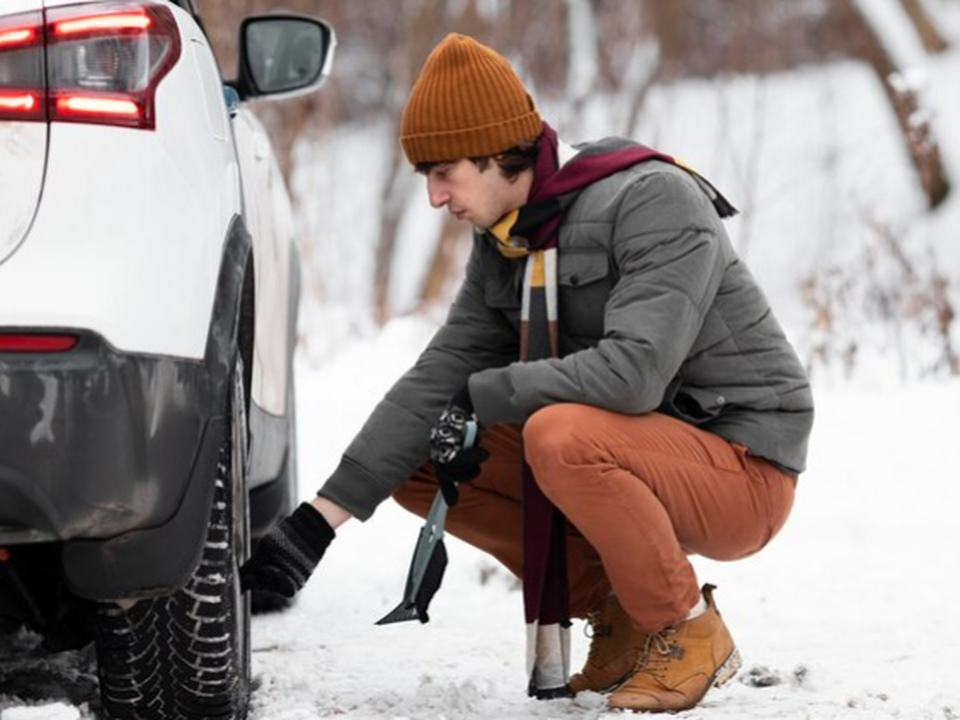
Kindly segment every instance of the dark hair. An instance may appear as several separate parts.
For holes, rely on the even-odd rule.
[[[540,149],[541,139],[539,138],[521,143],[494,156],[468,158],[483,172],[489,167],[491,160],[498,166],[504,177],[511,180],[517,177],[520,173],[533,167]],[[423,162],[415,164],[415,172],[426,175],[434,167],[444,163],[440,162]]]

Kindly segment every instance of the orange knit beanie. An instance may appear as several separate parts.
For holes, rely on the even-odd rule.
[[[455,33],[449,35],[435,47],[427,59],[408,97],[401,120],[400,141],[409,163],[438,162],[495,155],[522,142],[536,139],[542,131],[542,122],[531,98],[508,61],[496,52],[469,37]]]

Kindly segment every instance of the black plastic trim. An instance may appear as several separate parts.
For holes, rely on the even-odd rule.
[[[65,583],[74,594],[88,599],[111,600],[171,594],[185,584],[198,564],[204,545],[204,538],[213,494],[219,450],[228,425],[224,417],[215,417],[207,423],[193,469],[177,512],[164,524],[157,527],[131,531],[107,541],[81,540],[68,542],[64,546],[62,556]]]
[[[251,491],[249,507],[250,511],[250,530],[252,540],[257,541],[263,536],[283,517],[290,514],[292,509],[287,486],[285,478],[281,477],[271,482],[261,486]]]

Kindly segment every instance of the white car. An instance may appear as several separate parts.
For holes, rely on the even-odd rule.
[[[30,628],[52,649],[96,644],[102,708],[113,718],[228,718],[245,716],[249,689],[249,599],[239,592],[237,570],[254,542],[297,501],[292,362],[299,288],[299,263],[288,195],[265,130],[243,104],[246,99],[286,97],[317,89],[328,74],[336,41],[330,25],[310,17],[273,15],[245,18],[240,25],[238,79],[224,84],[193,0],[1,0],[0,5],[0,633]]]

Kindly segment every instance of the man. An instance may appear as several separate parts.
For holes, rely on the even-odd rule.
[[[814,406],[806,375],[756,283],[731,247],[720,218],[733,210],[710,185],[668,157],[615,138],[570,149],[541,119],[529,95],[506,59],[470,38],[453,34],[430,54],[404,108],[400,141],[408,159],[426,178],[431,205],[475,226],[474,247],[461,288],[445,322],[416,363],[386,394],[311,504],[305,503],[262,542],[242,572],[245,585],[291,595],[303,585],[342,522],[353,516],[365,521],[387,496],[424,517],[440,484],[451,504],[446,530],[495,556],[519,577],[533,565],[523,559],[523,508],[520,467],[525,463],[536,490],[565,516],[566,583],[570,616],[587,618],[594,630],[588,660],[568,684],[573,691],[610,691],[609,706],[640,711],[675,711],[695,706],[709,689],[733,677],[740,659],[708,586],[700,588],[688,554],[730,561],[759,551],[780,530],[791,510],[798,474],[803,471]],[[475,419],[480,428],[479,445],[468,447],[464,419]]]

